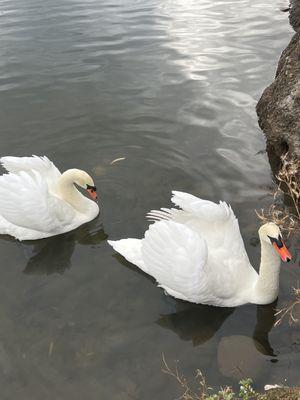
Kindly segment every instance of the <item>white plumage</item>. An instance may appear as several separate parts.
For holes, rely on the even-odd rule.
[[[196,303],[209,304],[219,306],[235,306],[250,302],[264,304],[272,302],[278,295],[278,281],[280,260],[273,248],[268,235],[279,238],[280,232],[276,224],[267,224],[260,231],[260,238],[265,250],[265,257],[260,268],[266,272],[261,276],[254,270],[249,261],[240,232],[238,222],[230,206],[223,202],[217,203],[200,199],[187,193],[173,191],[172,202],[181,209],[174,208],[170,209],[153,210],[148,214],[148,218],[154,220],[154,224],[150,225],[143,239],[125,239],[117,241],[109,241],[109,244],[129,261],[135,264],[146,273],[154,277],[160,286],[170,295],[180,299]],[[274,264],[269,268],[269,260]]]
[[[88,174],[80,170],[68,170],[63,175],[47,157],[13,157],[7,156],[0,159],[1,164],[9,172],[0,176],[0,234],[9,234],[20,240],[27,240],[38,239],[55,235],[72,230],[82,224],[95,218],[99,211],[98,205],[81,194],[74,186],[74,181],[86,189],[86,185],[94,185],[92,180]]]

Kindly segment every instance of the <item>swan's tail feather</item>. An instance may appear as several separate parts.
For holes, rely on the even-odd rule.
[[[142,240],[129,238],[130,239],[125,239],[114,241],[108,240],[108,243],[112,246],[114,250],[121,254],[127,260],[132,263],[139,267],[142,270],[147,273],[148,273],[147,269],[144,264],[142,257]]]
[[[160,210],[152,210],[148,213],[147,213],[146,217],[149,221],[153,221],[168,220],[172,219],[172,217],[169,212],[171,210],[166,209],[162,209]]]
[[[150,221],[154,222],[164,220],[175,220],[177,215],[181,211],[174,208],[169,209],[167,208],[162,208],[159,210],[151,210],[148,214],[147,212],[146,218]]]

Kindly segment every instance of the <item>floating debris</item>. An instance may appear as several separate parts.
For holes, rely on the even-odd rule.
[[[112,165],[120,161],[122,161],[126,159],[126,157],[119,157],[121,158],[117,158],[110,162],[110,165]]]
[[[264,390],[267,391],[272,389],[283,388],[283,387],[282,385],[274,384],[270,385],[272,384],[268,384],[264,386]]]
[[[52,354],[54,346],[54,343],[52,339],[49,345],[48,357],[49,355],[49,358]]]

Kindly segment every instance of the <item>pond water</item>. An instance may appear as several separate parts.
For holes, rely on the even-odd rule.
[[[261,307],[250,305],[229,309],[192,305],[165,296],[152,280],[115,254],[106,242],[106,238],[141,237],[148,225],[144,215],[151,209],[170,205],[171,189],[182,190],[216,201],[223,199],[230,203],[236,212],[251,261],[257,267],[260,253],[257,238],[258,221],[253,210],[266,206],[272,180],[263,137],[258,127],[255,106],[262,91],[273,79],[280,54],[287,44],[292,33],[285,14],[279,11],[284,1],[244,0],[164,0],[86,0],[56,0],[41,2],[37,0],[0,0],[0,108],[1,124],[0,147],[2,155],[48,155],[62,171],[75,166],[90,172],[100,190],[101,215],[94,221],[68,234],[36,242],[21,243],[7,237],[0,238],[1,265],[0,296],[0,371],[1,399],[26,400],[172,399],[179,393],[175,381],[161,372],[163,352],[170,365],[178,359],[183,373],[190,378],[199,367],[211,386],[235,384],[241,375],[254,376],[257,389],[268,383],[300,384],[300,331],[286,323],[274,329],[274,305]],[[282,267],[279,307],[289,301],[291,288],[300,278],[297,262]],[[113,159],[126,158],[111,165]]]

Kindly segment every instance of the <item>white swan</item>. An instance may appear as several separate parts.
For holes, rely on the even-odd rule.
[[[209,201],[200,199],[190,194],[174,191],[171,201],[182,209],[167,209],[163,208],[159,211],[153,210],[147,216],[156,222],[146,231],[144,239],[125,239],[117,241],[109,241],[110,245],[130,262],[135,264],[146,273],[154,277],[160,286],[170,295],[180,299],[196,303],[208,304],[217,306],[232,307],[247,303],[266,304],[273,302],[277,298],[279,287],[280,257],[284,261],[291,261],[291,256],[282,239],[279,228],[273,223],[267,223],[258,230],[261,243],[261,261],[259,274],[254,270],[249,261],[240,232],[238,222],[230,206],[223,202],[219,204]]]
[[[96,188],[92,179],[86,172],[76,169],[70,169],[61,174],[52,162],[45,156],[41,157],[36,156],[28,157],[13,157],[7,156],[0,159],[1,164],[9,172],[0,176],[0,234],[8,234],[20,240],[31,240],[44,238],[70,231],[95,218],[99,212],[99,208],[95,201],[97,197]],[[91,200],[81,194],[76,188],[74,183],[88,191],[93,200]]]

